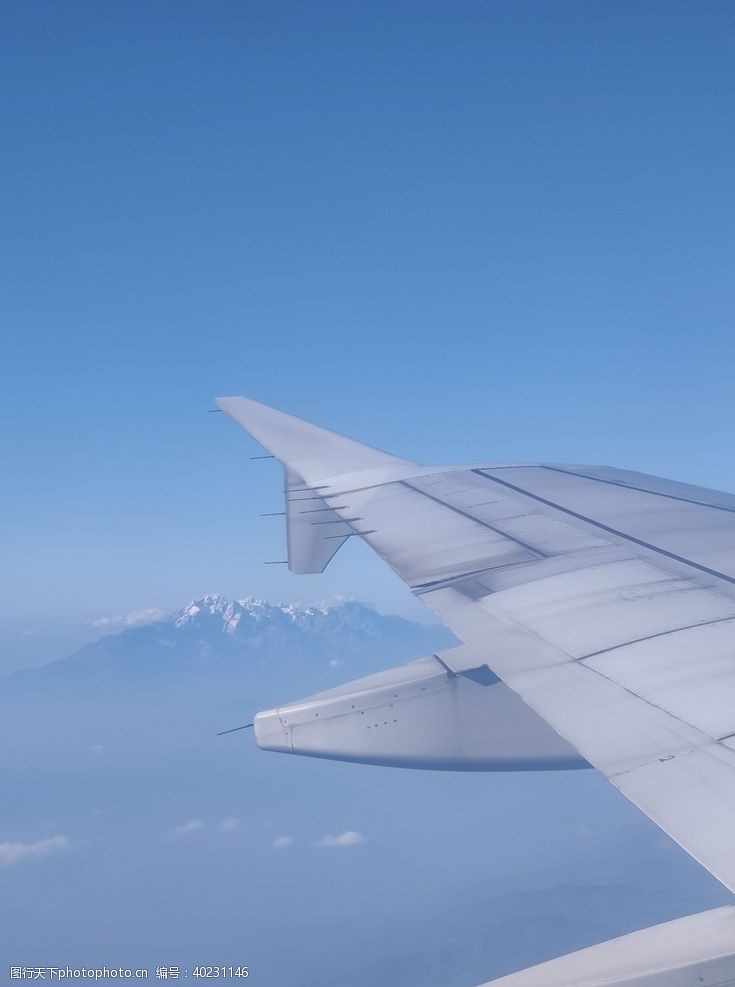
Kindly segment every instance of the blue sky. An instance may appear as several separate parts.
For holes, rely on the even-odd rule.
[[[261,562],[284,556],[280,521],[256,516],[279,508],[280,481],[273,464],[248,461],[259,450],[221,416],[206,414],[215,395],[243,393],[422,462],[530,459],[612,463],[735,490],[732,439],[734,147],[732,121],[734,7],[729,3],[619,2],[131,3],[126,4],[11,2],[3,6],[1,318],[2,338],[3,583],[0,616],[95,617],[140,607],[173,607],[205,591],[307,600],[344,592],[408,611],[408,594],[361,545],[347,545],[324,576],[299,579]]]

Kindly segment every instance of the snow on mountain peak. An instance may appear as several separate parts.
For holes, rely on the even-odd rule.
[[[173,615],[172,620],[175,627],[180,629],[190,625],[201,625],[221,621],[223,630],[231,634],[235,633],[240,626],[246,623],[253,624],[270,623],[282,621],[285,616],[291,623],[311,622],[314,618],[325,615],[333,608],[325,604],[309,605],[294,603],[283,605],[274,605],[262,599],[251,596],[236,600],[232,600],[220,594],[209,594],[191,601]]]
[[[187,629],[208,634],[218,631],[237,636],[263,632],[272,633],[276,628],[315,629],[336,618],[341,623],[344,619],[354,625],[354,621],[371,623],[373,619],[369,614],[373,610],[369,605],[341,598],[313,603],[272,603],[254,596],[248,596],[238,600],[232,600],[220,593],[210,593],[190,602],[172,615],[170,620],[176,630]]]
[[[232,601],[219,594],[209,594],[199,599],[193,600],[183,608],[175,613],[173,617],[173,623],[176,628],[181,628],[195,622],[200,623],[208,618],[220,619],[228,633],[234,633],[242,617],[240,604],[236,601]]]

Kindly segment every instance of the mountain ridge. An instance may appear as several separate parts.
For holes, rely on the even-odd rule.
[[[43,691],[54,687],[75,696],[95,689],[133,691],[144,686],[163,689],[180,684],[229,679],[233,682],[254,673],[267,678],[271,671],[287,671],[296,683],[317,667],[332,673],[341,665],[356,675],[398,661],[407,661],[452,642],[449,633],[443,627],[419,624],[394,615],[381,614],[370,605],[352,600],[318,604],[273,604],[253,596],[235,600],[216,593],[196,598],[164,617],[110,633],[64,657],[37,667],[18,670],[0,680],[0,693],[11,695],[38,688]]]

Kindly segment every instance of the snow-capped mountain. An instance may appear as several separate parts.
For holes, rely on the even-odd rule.
[[[234,601],[217,593],[192,601],[172,615],[168,620],[177,630],[193,630],[215,633],[221,631],[237,639],[242,640],[275,630],[289,635],[292,631],[321,634],[328,628],[334,630],[352,628],[368,634],[383,633],[390,627],[395,630],[400,626],[417,626],[401,619],[380,614],[368,605],[355,602],[341,601],[319,605],[306,605],[295,603],[274,605],[253,596]]]
[[[252,597],[236,601],[215,593],[195,600],[168,616],[103,637],[67,657],[41,667],[17,672],[0,682],[0,699],[36,690],[41,694],[52,689],[56,697],[76,698],[86,695],[118,697],[130,693],[161,694],[186,686],[200,687],[216,681],[233,688],[266,689],[274,679],[286,679],[295,687],[312,682],[316,688],[415,658],[451,643],[451,638],[444,629],[417,624],[399,617],[381,614],[365,603],[341,602],[326,605],[274,604]]]
[[[223,630],[231,634],[236,634],[241,624],[251,626],[267,622],[280,621],[283,627],[281,615],[292,623],[307,626],[320,616],[325,616],[332,610],[346,607],[346,603],[334,603],[330,605],[305,605],[294,603],[283,605],[273,605],[264,600],[252,596],[239,600],[231,600],[219,594],[212,594],[193,601],[174,613],[171,620],[178,629],[193,623],[201,624],[221,621]],[[368,608],[358,604],[363,610]]]
[[[234,601],[217,594],[194,600],[168,616],[106,636],[68,656],[44,666],[18,671],[0,681],[0,771],[4,765],[78,765],[100,748],[117,751],[123,762],[135,756],[143,764],[195,746],[221,729],[247,721],[257,711],[429,653],[453,642],[447,631],[379,613],[365,604],[350,602],[321,606],[275,605],[253,598]]]

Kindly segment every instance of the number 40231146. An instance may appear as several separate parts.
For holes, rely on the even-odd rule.
[[[194,970],[192,976],[202,978],[247,978],[249,975],[248,966],[197,966]]]

